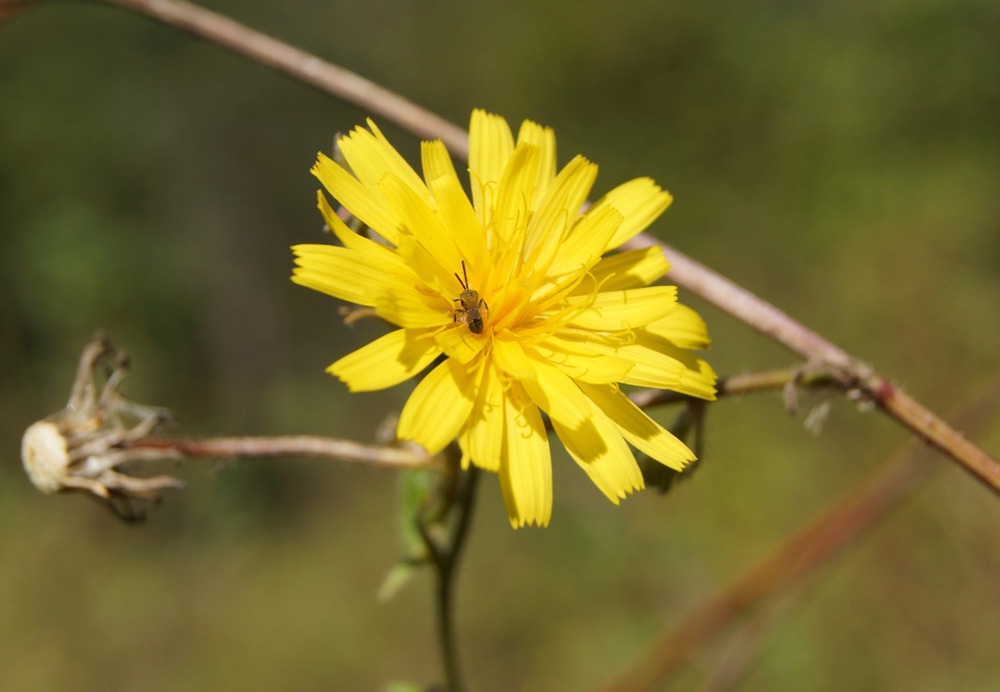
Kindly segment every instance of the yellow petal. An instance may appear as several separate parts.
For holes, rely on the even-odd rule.
[[[612,421],[626,440],[638,449],[652,458],[678,471],[682,469],[696,457],[685,444],[639,409],[627,396],[616,387],[581,384],[581,388],[588,396]]]
[[[615,351],[620,357],[637,359],[637,365],[622,382],[628,384],[665,388],[707,400],[715,400],[716,374],[706,361],[664,339],[651,334],[644,329],[634,331],[634,342]],[[676,375],[676,380],[666,383],[672,374]],[[653,384],[656,380],[661,380],[661,384]]]
[[[508,375],[518,380],[532,400],[552,417],[571,427],[580,425],[591,412],[591,406],[572,379],[559,369],[550,365],[537,352],[525,350],[517,341],[497,339],[494,342],[494,357],[498,367]]]
[[[447,326],[453,322],[450,310],[442,308],[442,302],[438,296],[427,295],[420,291],[414,290],[389,292],[381,294],[375,302],[375,310],[378,316],[393,324],[406,328],[421,329]]]
[[[430,181],[430,186],[437,200],[442,219],[470,270],[476,271],[483,262],[486,254],[485,233],[459,181],[447,176],[441,176]]]
[[[514,140],[507,122],[501,117],[476,109],[472,114],[470,125],[469,152],[469,166],[473,204],[481,223],[485,228],[492,220],[491,211],[495,197],[496,189],[514,149]]]
[[[545,272],[558,250],[563,239],[577,219],[597,175],[597,166],[578,155],[562,170],[549,187],[548,193],[540,202],[528,225],[525,236],[524,261],[528,271],[535,270]]]
[[[519,248],[523,243],[523,235],[531,210],[529,205],[534,196],[540,162],[540,153],[539,148],[525,144],[519,144],[510,159],[498,186],[494,210],[492,231],[495,235],[493,245],[501,248],[508,247]]]
[[[486,365],[479,376],[479,385],[474,406],[466,426],[459,439],[463,454],[463,467],[467,467],[469,461],[486,470],[496,472],[500,469],[503,444],[504,418],[503,387],[492,365]]]
[[[542,358],[576,381],[603,384],[622,382],[634,364],[628,360],[603,354],[587,348],[583,345],[566,341],[557,337],[549,337],[535,344],[534,348]]]
[[[400,439],[411,440],[421,445],[431,454],[437,454],[456,437],[467,422],[472,409],[475,396],[473,389],[474,381],[462,365],[451,359],[447,359],[431,371],[417,386],[407,401],[401,413],[397,433]]]
[[[320,153],[316,162],[311,171],[320,181],[330,194],[356,217],[373,229],[393,244],[397,243],[399,219],[378,191],[368,188],[342,167],[324,154]]]
[[[381,295],[397,292],[412,292],[417,282],[407,268],[381,255],[353,251],[342,247],[327,245],[303,244],[292,247],[297,266],[293,271],[292,281],[347,301],[362,305],[374,306]]]
[[[376,256],[382,261],[389,262],[401,269],[405,268],[405,263],[392,249],[381,243],[374,241],[351,230],[339,217],[333,209],[322,191],[317,191],[318,207],[328,227],[346,248],[353,251],[366,252]]]
[[[687,364],[694,365],[696,359],[680,349],[673,349],[667,354],[662,350],[672,348],[669,343],[652,337],[640,329],[633,333],[634,341],[625,343],[617,343],[612,340],[599,340],[585,335],[566,340],[576,344],[578,339],[595,352],[629,361],[634,365],[620,382],[632,385],[665,389],[676,389],[687,372]],[[683,354],[690,356],[685,360],[679,360],[677,356]]]
[[[531,378],[535,376],[531,360],[525,353],[519,342],[513,339],[504,339],[496,338],[493,344],[493,356],[498,368],[509,377],[520,379]]]
[[[377,189],[380,182],[387,174],[391,174],[401,180],[426,203],[432,203],[431,196],[419,175],[415,171],[387,140],[372,120],[368,118],[367,122],[370,132],[359,126],[338,141],[338,145],[342,154],[357,178],[370,189]]]
[[[459,249],[463,258],[471,265],[481,262],[485,253],[485,233],[476,215],[475,211],[456,174],[447,150],[440,141],[422,143],[422,151],[424,171],[428,186],[434,197],[443,222]]]
[[[571,456],[605,495],[616,504],[634,490],[642,489],[644,485],[641,473],[633,455],[618,430],[605,414],[591,402],[592,414],[583,424],[575,428],[565,426],[553,419],[553,428]]]
[[[590,269],[595,284],[600,285],[602,291],[619,290],[647,286],[666,274],[670,266],[661,247],[653,246],[624,252],[616,252],[604,257]],[[583,281],[573,292],[574,296],[585,292],[593,285]]]
[[[453,305],[449,295],[457,297],[461,289],[453,274],[445,274],[445,268],[438,259],[413,236],[405,228],[399,237],[396,252],[405,265],[420,279],[421,290],[440,298],[441,310],[450,310]]]
[[[575,327],[605,331],[613,331],[626,330],[642,326],[666,316],[675,310],[677,306],[676,297],[677,291],[675,286],[655,286],[617,291],[603,291],[592,296],[569,297],[566,302],[571,306],[580,306],[580,311],[571,317],[567,323]]]
[[[662,189],[650,178],[638,178],[620,185],[606,195],[594,205],[592,212],[607,208],[614,208],[622,215],[623,221],[604,250],[614,249],[646,228],[668,208],[672,201],[671,195]]]
[[[533,186],[534,190],[534,197],[528,200],[530,209],[535,210],[546,193],[556,174],[556,147],[554,131],[526,119],[522,124],[517,137],[517,145],[528,144],[537,150],[539,154],[539,164],[537,168],[537,177]]]
[[[446,147],[442,141],[438,140],[421,142],[421,157],[424,181],[429,184],[431,180],[441,177],[450,177],[457,180],[458,176]]]
[[[677,385],[672,388],[681,393],[711,401],[716,400],[716,391],[717,375],[707,361],[694,357],[678,348],[679,353],[674,354],[676,358],[682,354],[690,358],[685,371]]]
[[[345,382],[351,391],[371,391],[393,386],[417,374],[429,365],[440,353],[431,332],[401,329],[385,335],[340,359],[327,368],[328,372]]]
[[[599,210],[591,210],[581,218],[561,245],[557,254],[546,273],[550,277],[558,280],[561,276],[575,276],[590,269],[598,261],[622,222],[622,215],[610,206]]]
[[[550,521],[552,505],[552,478],[550,450],[543,422],[537,409],[515,385],[508,389],[504,397],[504,449],[499,474],[499,478],[506,507],[511,524],[515,528],[530,525],[546,526]]]
[[[438,345],[445,354],[465,364],[469,363],[479,356],[489,341],[489,336],[485,333],[477,335],[472,333],[466,325],[459,323],[454,325],[454,319],[452,319],[454,326],[439,332],[436,338]]]
[[[633,361],[633,368],[621,382],[635,386],[677,390],[681,385],[681,381],[687,371],[683,364],[672,358],[659,352],[639,346],[621,348],[614,351],[618,356]]]
[[[706,324],[699,314],[690,308],[679,303],[676,310],[663,318],[649,324],[645,325],[644,329],[650,333],[665,339],[677,346],[686,349],[704,349],[709,347],[710,341]]]
[[[427,251],[431,257],[435,258],[440,278],[449,277],[460,268],[462,258],[451,235],[438,214],[419,196],[399,178],[388,172],[379,183],[379,188],[398,216],[403,226]],[[423,277],[425,281],[430,281],[431,277]]]

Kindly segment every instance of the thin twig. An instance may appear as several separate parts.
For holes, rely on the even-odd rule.
[[[132,448],[173,449],[188,457],[260,457],[293,456],[320,457],[360,463],[373,467],[395,469],[409,469],[430,467],[438,463],[436,457],[429,456],[420,446],[392,447],[377,445],[368,445],[352,441],[314,436],[281,436],[277,437],[239,437],[202,439],[156,438],[139,439],[132,444]]]
[[[672,262],[671,280],[793,351],[810,362],[838,370],[845,382],[879,405],[881,409],[952,458],[996,493],[1000,494],[1000,464],[925,407],[859,360],[757,296],[661,241],[643,232],[625,246],[632,248],[654,245],[662,246]],[[467,157],[467,135],[463,130],[392,92],[369,81],[352,72],[240,24],[226,17],[178,0],[99,0],[139,12],[228,48],[313,86],[378,114],[420,137],[441,139],[457,156]],[[0,0],[0,6],[11,5]]]
[[[875,375],[864,382],[865,391],[872,393],[882,409],[943,452],[960,463],[964,469],[982,481],[996,493],[1000,493],[1000,466],[997,461],[953,427],[906,393],[881,376]]]
[[[633,692],[650,689],[668,678],[718,636],[770,598],[797,586],[870,529],[905,498],[938,467],[925,463],[920,445],[910,444],[895,453],[870,476],[843,495],[794,533],[773,552],[744,572],[723,589],[704,602],[676,627],[660,639],[628,670],[602,688],[603,692]],[[969,428],[982,428],[995,417],[1000,401],[1000,384],[996,382],[957,417]]]

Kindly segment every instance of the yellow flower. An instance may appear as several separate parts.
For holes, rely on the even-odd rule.
[[[297,245],[294,282],[365,307],[399,328],[333,363],[328,369],[353,391],[377,390],[403,382],[445,357],[419,382],[402,410],[397,435],[437,453],[457,438],[464,463],[497,472],[511,525],[547,525],[552,511],[551,458],[542,410],[572,457],[612,503],[643,487],[643,479],[629,445],[677,471],[695,458],[687,447],[632,403],[618,383],[674,390],[705,399],[714,399],[715,375],[708,364],[685,350],[708,347],[705,324],[695,312],[677,303],[675,286],[648,286],[667,272],[668,263],[659,247],[604,255],[645,229],[671,204],[671,196],[646,177],[620,185],[582,213],[598,167],[579,155],[557,173],[554,131],[526,120],[515,140],[505,119],[476,109],[470,124],[470,202],[441,141],[422,143],[423,179],[408,165],[371,121],[338,141],[349,171],[321,153],[312,171],[335,199],[388,242],[377,242],[348,230],[320,191],[318,208],[342,245]]]

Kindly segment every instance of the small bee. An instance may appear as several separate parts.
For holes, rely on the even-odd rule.
[[[459,297],[453,300],[461,305],[454,310],[454,321],[465,323],[473,334],[480,334],[483,330],[483,320],[480,312],[482,308],[489,310],[486,301],[480,298],[478,291],[470,289],[464,259],[462,265],[464,280],[456,272],[454,275],[461,285],[463,290]]]

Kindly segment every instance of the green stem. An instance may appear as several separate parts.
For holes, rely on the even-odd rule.
[[[436,573],[436,610],[439,642],[444,670],[446,687],[449,692],[462,692],[464,688],[460,668],[454,625],[455,578],[459,561],[467,539],[475,504],[479,470],[473,466],[465,473],[460,472],[457,491],[450,511],[455,513],[455,520],[450,523],[448,535],[436,540],[422,523],[419,528],[430,553],[431,561]]]

